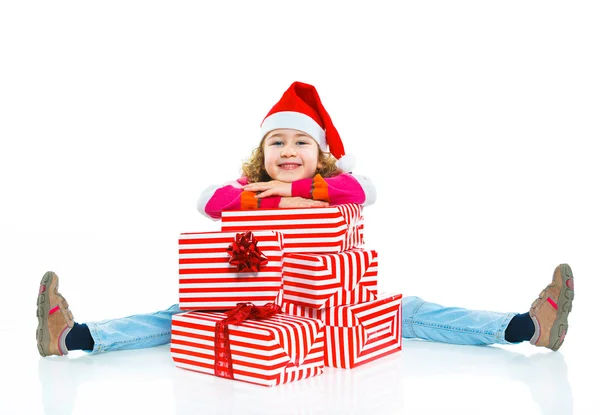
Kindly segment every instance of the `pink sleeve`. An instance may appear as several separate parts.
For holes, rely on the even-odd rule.
[[[350,174],[345,173],[331,178],[324,178],[324,179],[328,186],[329,202],[332,205],[338,205],[348,203],[364,204],[366,197],[365,192],[359,182]]]
[[[222,211],[231,210],[236,210],[241,208],[241,202],[240,202],[242,190],[230,186],[226,186],[216,190],[212,197],[208,201],[204,209],[207,215],[215,219],[220,219]]]
[[[222,186],[211,186],[203,191],[197,203],[197,208],[200,212],[212,219],[221,219],[221,212],[225,210],[236,210],[241,208],[241,196],[243,189],[240,187],[247,183],[246,178],[242,178]]]
[[[312,199],[312,194],[313,179],[307,178],[308,179],[303,179],[292,182],[292,197],[301,197],[307,199]]]
[[[363,182],[358,180],[351,174],[345,173],[334,177],[322,179],[326,182],[329,201],[330,205],[338,205],[348,203],[365,204],[367,197],[366,191],[361,184]],[[314,179],[309,178],[296,181],[292,183],[292,196],[312,199],[312,192]]]
[[[273,197],[268,197],[261,199],[259,199],[259,208],[262,209],[267,209],[278,208],[281,200],[281,196],[271,196]]]

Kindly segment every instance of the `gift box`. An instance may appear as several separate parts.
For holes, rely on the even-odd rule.
[[[225,314],[212,312],[188,312],[174,315],[172,322],[172,331],[171,354],[176,366],[185,369],[265,386],[272,386],[315,376],[322,374],[324,365],[324,340],[323,323],[319,320],[280,313],[263,320],[247,320],[237,324],[228,325],[228,337],[229,353],[225,358],[222,352],[215,353],[216,346],[215,338],[219,322],[224,320]],[[223,370],[224,366],[230,369],[229,375]],[[226,366],[221,363],[224,359],[229,362]]]
[[[319,310],[290,303],[284,301],[282,311],[289,314],[314,318],[323,321],[325,325],[325,366],[341,368],[352,368],[396,352],[402,350],[402,294],[384,294],[377,300],[359,304],[338,306]]]
[[[357,204],[345,204],[341,205],[323,208],[286,208],[226,211],[222,212],[221,225],[221,230],[229,232],[233,231],[238,232],[248,230],[254,231],[263,230],[275,230],[283,233],[285,242],[284,252],[289,253],[316,253],[339,252],[363,245],[363,225],[362,206]]]
[[[377,299],[377,278],[378,270],[377,251],[355,248],[341,253],[325,254],[313,254],[287,253],[283,255],[283,301],[320,309],[340,305],[352,304],[371,301]]]
[[[181,233],[179,240],[179,305],[182,310],[225,310],[233,308],[240,302],[251,302],[258,306],[273,302],[281,305],[282,295],[282,250],[283,242],[281,233],[272,231],[258,231],[249,233],[221,232]]]

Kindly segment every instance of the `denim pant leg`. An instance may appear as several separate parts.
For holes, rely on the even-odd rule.
[[[96,353],[108,351],[147,348],[170,343],[171,339],[171,324],[173,315],[182,312],[177,304],[165,310],[147,314],[134,315],[122,318],[105,320],[98,322],[86,322],[94,342],[94,348],[90,353]]]
[[[472,310],[456,307],[446,307],[425,301],[417,297],[403,297],[402,310],[402,338],[416,338],[445,343],[468,345],[511,344],[505,340],[504,335],[506,328],[511,320],[517,313],[502,313],[487,311]]]

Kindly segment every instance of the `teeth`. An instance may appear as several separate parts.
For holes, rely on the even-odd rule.
[[[296,164],[281,164],[283,165],[278,166],[283,169],[292,169],[300,166]]]

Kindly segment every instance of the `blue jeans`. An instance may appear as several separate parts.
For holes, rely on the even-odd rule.
[[[447,343],[469,345],[510,344],[504,337],[506,327],[516,313],[503,313],[471,310],[455,307],[446,307],[425,301],[417,297],[403,297],[402,312],[402,338],[417,338],[432,341]],[[118,350],[146,348],[171,343],[171,316],[182,312],[177,304],[168,309],[148,314],[142,314],[121,318],[87,323],[94,342],[93,353]]]

